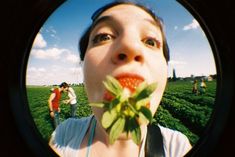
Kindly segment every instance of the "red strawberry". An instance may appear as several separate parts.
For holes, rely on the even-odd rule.
[[[107,90],[104,94],[104,98],[103,99],[109,102],[113,100],[114,98],[114,96],[108,91]]]
[[[123,75],[118,77],[117,78],[118,82],[119,81],[123,88],[127,88],[129,89],[131,93],[135,92],[135,91],[139,84],[143,82],[144,80],[143,78],[136,75],[127,76]]]
[[[128,88],[132,94],[133,93],[134,93],[139,84],[143,82],[144,80],[141,76],[135,75],[123,74],[125,75],[121,75],[115,78],[119,81],[119,82],[123,88]],[[107,92],[109,91],[105,92],[104,96],[104,100],[110,101],[113,100],[114,96],[109,92]]]

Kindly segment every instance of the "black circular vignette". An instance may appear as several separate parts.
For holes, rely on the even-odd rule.
[[[1,6],[6,6],[7,10],[3,14],[5,22],[3,32],[3,37],[4,41],[2,45],[4,49],[1,55],[1,60],[0,65],[2,86],[0,89],[0,117],[2,121],[1,132],[1,145],[0,149],[3,155],[12,156],[56,156],[46,143],[45,144],[36,128],[29,111],[27,101],[25,85],[25,77],[27,62],[32,43],[41,26],[54,10],[62,4],[63,0],[59,1],[35,0],[34,1],[26,0],[22,1],[17,0],[8,3]],[[207,37],[211,45],[216,63],[218,79],[216,96],[215,109],[211,120],[204,135],[189,153],[188,156],[229,156],[235,149],[235,144],[231,144],[235,139],[235,132],[233,119],[235,119],[235,111],[234,106],[235,102],[234,95],[235,97],[234,85],[235,79],[233,67],[235,66],[234,53],[234,47],[232,47],[232,39],[234,32],[233,15],[232,0],[217,1],[209,0],[178,0],[199,22]]]
[[[2,151],[8,156],[57,156],[42,139],[41,135],[37,129],[29,111],[25,83],[25,78],[27,63],[27,61],[31,47],[37,33],[40,29],[42,25],[58,6],[59,7],[65,0],[53,1],[40,0],[32,1],[28,0],[24,1],[15,0],[17,1],[7,3],[8,9],[6,16],[7,21],[6,32],[7,45],[4,56],[4,64],[3,62],[4,70],[4,86],[6,86],[4,89],[4,110],[1,110],[3,113],[4,124],[5,134],[3,134],[4,141]]]
[[[232,9],[228,9],[232,7],[231,1],[227,0],[222,3],[211,1],[194,1],[178,0],[181,4],[187,8],[194,17],[198,20],[208,39],[212,48],[215,61],[216,65],[217,75],[217,87],[215,105],[214,111],[211,119],[208,125],[204,134],[197,143],[192,150],[192,151],[187,154],[187,156],[224,156],[228,155],[234,151],[235,145],[229,143],[234,140],[234,127],[231,121],[234,114],[234,106],[233,108],[234,100],[234,70],[231,68],[234,67],[234,55],[231,48],[232,43],[232,39],[233,25],[231,20],[232,16]]]

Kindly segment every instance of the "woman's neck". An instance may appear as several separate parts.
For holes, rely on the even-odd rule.
[[[93,141],[93,148],[97,153],[98,154],[110,154],[106,156],[112,155],[112,157],[119,156],[125,157],[126,156],[131,157],[129,156],[138,157],[139,155],[139,154],[142,142],[141,143],[140,145],[135,144],[131,138],[130,137],[128,138],[127,139],[126,134],[122,134],[120,138],[118,139],[112,144],[109,143],[109,137],[108,135],[99,122],[98,121],[96,127],[95,131],[95,135]],[[140,141],[143,141],[144,137],[145,136],[147,131],[147,127],[142,125],[141,130],[142,135],[141,139],[143,139]],[[97,148],[99,149],[97,151],[96,147]],[[103,156],[105,155],[100,155]],[[95,146],[96,148],[94,148]],[[101,153],[98,153],[99,152]]]

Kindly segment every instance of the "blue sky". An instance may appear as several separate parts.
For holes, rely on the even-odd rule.
[[[84,1],[80,0],[68,0],[52,13],[43,25],[35,38],[30,54],[28,62],[26,78],[26,84],[31,85],[44,85],[59,84],[64,81],[71,83],[78,83],[83,82],[83,78],[79,55],[78,44],[78,40],[80,36],[91,22],[90,18],[93,12],[98,8],[111,1],[112,0],[88,0]],[[145,0],[144,2],[149,6],[163,19],[165,26],[165,30],[170,51],[171,62],[169,62],[168,75],[170,78],[172,75],[172,69],[175,68],[177,77],[188,77],[192,75],[199,76],[203,75],[207,76],[211,74],[216,74],[216,70],[212,51],[208,41],[204,33],[196,19],[180,4],[178,2],[171,0]]]

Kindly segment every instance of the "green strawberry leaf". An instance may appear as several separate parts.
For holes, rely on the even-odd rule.
[[[120,104],[120,99],[121,98],[117,97],[115,98],[110,102],[108,108],[109,106],[109,110],[110,110],[115,107],[119,104]]]
[[[126,104],[132,112],[133,112],[138,115],[138,111],[128,102]]]
[[[119,117],[116,122],[115,122],[111,128],[110,133],[109,140],[112,145],[115,141],[120,135],[123,131],[125,126],[126,119],[122,117]]]
[[[144,99],[142,99],[140,100],[135,103],[135,107],[138,111],[142,106],[146,106],[146,104],[150,102],[150,98],[148,97]]]
[[[122,87],[118,81],[113,77],[108,75],[106,78],[108,80],[103,82],[103,83],[106,89],[110,92],[116,96],[120,94],[122,91]]]
[[[130,131],[132,139],[137,145],[140,144],[141,140],[141,134],[140,125],[139,127],[138,123],[135,118],[131,118],[129,124],[130,122]]]
[[[155,90],[157,86],[157,83],[153,83],[149,85],[148,85],[142,90],[138,93],[134,95],[134,97],[136,100],[137,101],[142,100],[140,99],[144,99],[150,96]]]
[[[102,126],[106,129],[110,127],[113,122],[117,119],[117,113],[115,109],[112,109],[110,112],[109,110],[104,112],[102,116],[101,121]]]
[[[142,106],[139,111],[144,115],[147,120],[148,118],[148,120],[151,124],[153,117],[152,116],[152,112],[147,108],[148,107]]]
[[[135,98],[139,95],[141,91],[145,89],[147,87],[147,83],[145,81],[140,84],[139,85],[136,89],[132,96],[134,98]]]
[[[134,142],[138,145],[140,144],[141,140],[141,133],[140,126],[137,127],[133,130],[131,132],[131,136]]]
[[[147,124],[149,121],[141,111],[139,114],[138,122],[141,124]]]

